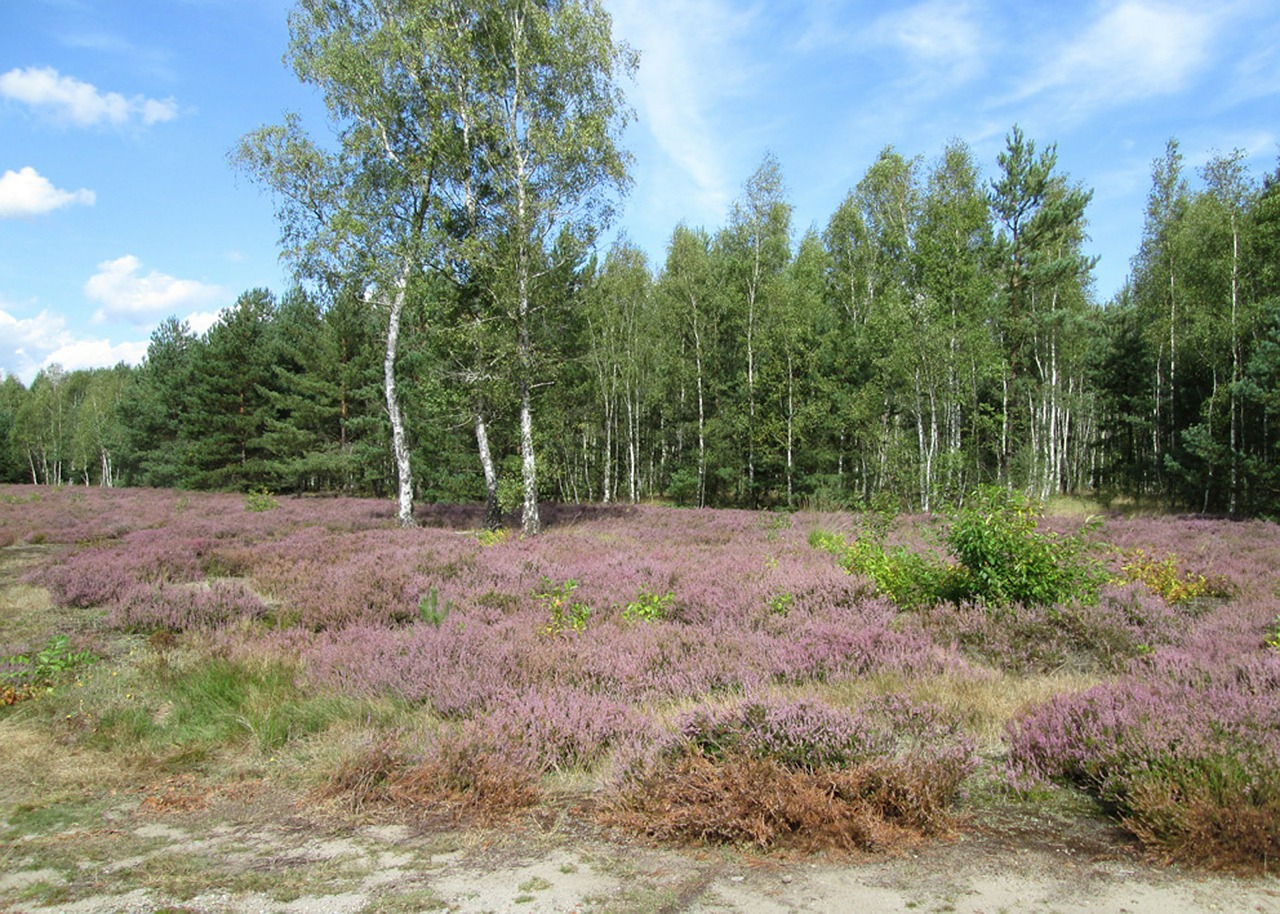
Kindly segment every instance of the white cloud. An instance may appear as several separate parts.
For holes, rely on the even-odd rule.
[[[59,190],[46,178],[41,175],[33,168],[28,166],[16,172],[7,169],[0,178],[0,219],[40,215],[68,205],[93,205],[97,197],[93,191],[82,188],[76,191]]]
[[[718,102],[739,92],[747,77],[748,57],[740,43],[751,21],[751,14],[737,11],[729,0],[611,0],[609,7],[615,26],[615,35],[630,44],[642,54],[634,97],[641,125],[646,127],[681,179],[666,189],[672,208],[679,206],[679,215],[705,219],[721,219],[737,183],[729,178],[724,133],[712,125],[712,113]]]
[[[149,340],[123,342],[114,344],[105,339],[71,340],[48,354],[42,364],[42,368],[57,363],[68,371],[113,366],[121,362],[133,365],[140,363],[145,356],[149,347]]]
[[[1017,96],[1021,99],[1059,90],[1069,94],[1073,107],[1090,109],[1182,92],[1209,61],[1209,49],[1215,33],[1215,19],[1211,14],[1148,0],[1129,0],[1113,6],[1081,34],[1054,53]]]
[[[136,119],[146,125],[174,119],[178,112],[175,99],[157,100],[138,95],[129,99],[116,92],[102,92],[93,85],[59,73],[55,68],[14,68],[0,76],[0,95],[26,104],[37,109],[49,109],[60,119],[79,126],[91,126],[106,123],[120,126]]]
[[[205,333],[223,316],[224,310],[216,311],[202,311],[190,313],[185,319],[192,333],[198,336]]]
[[[0,298],[0,366],[21,379],[25,383],[29,383],[42,365],[47,354],[72,340],[61,316],[42,311],[33,318],[17,318],[9,311],[4,301]]]
[[[87,298],[103,305],[94,315],[95,322],[112,317],[129,319],[139,324],[161,315],[208,307],[228,298],[222,287],[193,280],[180,279],[155,271],[142,275],[140,261],[132,254],[98,264],[98,271],[86,283],[84,290]]]

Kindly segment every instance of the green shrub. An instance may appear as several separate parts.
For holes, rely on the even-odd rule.
[[[1264,639],[1266,645],[1275,651],[1280,652],[1280,615],[1278,615],[1274,621],[1272,629],[1267,634]]]
[[[548,635],[558,635],[569,631],[578,632],[585,630],[592,608],[587,604],[570,600],[571,595],[578,588],[578,580],[569,579],[561,583],[556,583],[544,576],[540,580],[539,588],[533,595],[535,599],[549,615],[549,622],[543,632]]]
[[[258,513],[273,510],[279,507],[274,495],[265,486],[245,494],[245,510]]]
[[[657,594],[642,589],[635,600],[629,602],[623,610],[623,618],[630,622],[639,621],[653,622],[667,619],[674,602],[674,593],[669,591],[664,594]]]
[[[432,587],[420,600],[418,609],[420,618],[424,623],[438,628],[448,616],[453,607],[452,602],[447,600],[442,604],[440,603],[438,588]]]
[[[902,546],[889,547],[885,543],[891,519],[882,512],[868,512],[860,534],[851,544],[838,535],[816,529],[809,537],[810,545],[832,553],[844,570],[867,576],[881,593],[906,610],[952,602],[977,599],[994,606],[1010,605],[1050,606],[1075,600],[1094,603],[1107,576],[1100,562],[1089,557],[1088,535],[1097,525],[1091,521],[1074,534],[1064,536],[1039,530],[1040,505],[1024,496],[991,486],[972,493],[964,507],[951,511],[942,541],[955,561],[947,562]]]
[[[1107,576],[1100,562],[1087,556],[1090,545],[1086,537],[1098,524],[1090,521],[1074,534],[1063,536],[1037,529],[1042,506],[1023,495],[995,487],[985,487],[972,494],[967,504],[950,515],[945,542],[964,570],[960,583],[964,595],[998,605],[1050,606],[1070,601],[1095,602]]]
[[[1121,580],[1141,583],[1152,593],[1158,596],[1171,605],[1184,605],[1208,598],[1223,598],[1231,596],[1234,589],[1227,579],[1216,576],[1212,577],[1187,569],[1176,555],[1169,554],[1159,561],[1143,549],[1137,548],[1121,553]]]
[[[52,636],[41,649],[33,653],[0,658],[0,682],[31,688],[50,687],[66,673],[96,659],[91,652],[72,650],[69,637],[63,634]]]

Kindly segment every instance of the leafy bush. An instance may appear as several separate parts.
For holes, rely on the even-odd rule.
[[[494,529],[487,529],[479,531],[476,535],[476,540],[481,547],[490,547],[500,545],[506,542],[509,538],[509,531],[505,528],[498,528]]]
[[[992,603],[1049,606],[1074,600],[1093,603],[1107,578],[1100,563],[1088,557],[1089,543],[1086,537],[1098,524],[1087,523],[1073,535],[1061,535],[1037,529],[1042,506],[1022,495],[996,487],[985,487],[972,495],[967,505],[951,514],[945,542],[964,570],[960,585],[972,596]]]
[[[69,636],[60,634],[52,637],[37,651],[28,654],[0,657],[0,705],[10,705],[33,695],[40,689],[50,688],[67,673],[83,665],[93,662],[96,658],[90,651],[73,651]]]
[[[1210,577],[1186,568],[1177,556],[1169,554],[1159,561],[1141,547],[1121,552],[1121,575],[1123,580],[1141,583],[1151,592],[1172,605],[1183,605],[1207,598],[1228,598],[1234,589],[1226,579],[1219,576]]]
[[[543,575],[533,595],[535,599],[548,614],[549,620],[543,632],[549,635],[557,635],[569,632],[580,632],[585,630],[592,609],[586,603],[571,601],[570,597],[579,586],[578,581],[572,578],[558,584]]]
[[[890,547],[885,544],[889,523],[882,515],[868,515],[862,532],[852,544],[835,534],[814,530],[809,544],[834,554],[842,567],[870,578],[878,590],[902,608],[911,609],[977,599],[992,605],[1052,606],[1074,600],[1093,603],[1107,578],[1099,562],[1088,557],[1088,535],[1096,525],[1087,524],[1074,534],[1064,536],[1038,530],[1039,505],[1023,496],[993,486],[973,492],[966,506],[951,512],[942,541],[956,561],[952,564],[901,546]]]
[[[245,496],[245,511],[259,513],[277,509],[279,505],[274,495],[265,486],[258,489],[247,492]]]
[[[629,602],[623,610],[623,618],[629,621],[640,621],[653,622],[663,620],[667,618],[674,603],[674,593],[669,591],[664,594],[658,594],[642,589],[635,599]]]

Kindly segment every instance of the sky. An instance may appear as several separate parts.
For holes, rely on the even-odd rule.
[[[640,52],[640,68],[625,88],[635,113],[624,140],[634,157],[632,186],[613,230],[639,245],[660,268],[672,230],[681,222],[715,231],[766,154],[776,156],[785,178],[796,238],[811,226],[820,230],[886,145],[929,166],[952,140],[967,142],[988,179],[1015,123],[1040,149],[1056,143],[1059,173],[1094,192],[1087,214],[1097,300],[1105,302],[1123,286],[1139,243],[1152,164],[1177,137],[1190,179],[1213,156],[1241,149],[1255,178],[1275,171],[1280,153],[1280,10],[1273,0],[1083,0],[929,0],[913,4],[847,0],[602,0],[613,17],[615,37]],[[330,130],[321,98],[286,66],[288,0],[0,0],[0,370],[27,382],[53,362],[69,370],[142,360],[151,332],[169,315],[204,331],[241,292],[261,286],[281,294],[292,281],[278,257],[279,228],[270,196],[230,164],[229,153],[243,134],[295,112],[317,136]]]

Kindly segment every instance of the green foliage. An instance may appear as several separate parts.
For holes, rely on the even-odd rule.
[[[418,610],[420,619],[425,623],[434,627],[439,627],[449,615],[453,607],[452,601],[447,600],[442,604],[440,603],[438,588],[432,586],[427,593],[420,599]]]
[[[1017,604],[1051,606],[1073,600],[1096,602],[1099,589],[1108,579],[1099,561],[1088,557],[1088,536],[1100,523],[1092,520],[1074,534],[1063,536],[1037,529],[1042,506],[1023,495],[995,487],[985,487],[973,493],[965,506],[952,513],[944,540],[965,571],[961,583],[968,596],[996,604]]]
[[[1207,598],[1226,598],[1234,591],[1229,581],[1219,577],[1210,577],[1186,568],[1176,555],[1170,554],[1159,560],[1142,549],[1138,548],[1122,553],[1121,571],[1122,580],[1142,583],[1149,590],[1172,605],[1183,605]]]
[[[570,597],[578,587],[578,581],[571,578],[559,584],[544,575],[540,580],[539,587],[532,595],[549,616],[548,624],[544,630],[546,635],[557,635],[569,632],[580,632],[585,630],[588,619],[592,612],[591,607],[584,603],[571,601]]]
[[[640,621],[649,622],[661,621],[668,618],[671,609],[674,603],[674,593],[669,591],[664,594],[658,594],[643,589],[637,596],[635,600],[630,601],[623,610],[623,618],[630,622]]]
[[[1090,558],[1088,536],[1098,525],[1090,521],[1074,534],[1064,536],[1038,530],[1039,505],[1025,496],[992,486],[974,491],[964,507],[951,512],[943,541],[956,561],[951,564],[901,546],[891,547],[885,544],[888,526],[883,512],[873,512],[864,523],[864,531],[852,544],[835,534],[816,530],[809,536],[810,545],[832,553],[845,570],[870,577],[878,590],[905,610],[970,599],[996,606],[1013,604],[1052,606],[1073,600],[1094,603],[1107,576],[1099,561]]]
[[[771,613],[778,616],[784,617],[788,615],[794,603],[795,599],[794,594],[789,591],[784,591],[771,597],[768,599],[768,607]]]
[[[245,500],[245,510],[251,512],[264,512],[276,509],[279,505],[275,496],[264,486],[246,493]]]
[[[309,695],[297,683],[295,667],[279,662],[252,663],[212,658],[173,676],[167,684],[166,693],[173,709],[152,735],[158,741],[197,749],[203,746],[238,742],[248,737],[264,751],[275,749],[294,737],[320,732],[345,710],[342,701]]]
[[[1264,639],[1264,643],[1273,650],[1280,652],[1280,615],[1278,615],[1273,623],[1272,629],[1267,633]]]
[[[60,634],[50,638],[40,650],[30,654],[0,657],[0,682],[28,688],[50,687],[65,674],[78,667],[93,662],[96,658],[90,651],[72,651],[69,636]]]
[[[481,547],[488,547],[500,545],[509,539],[509,531],[505,528],[498,528],[496,529],[479,531],[476,535],[477,541]]]

